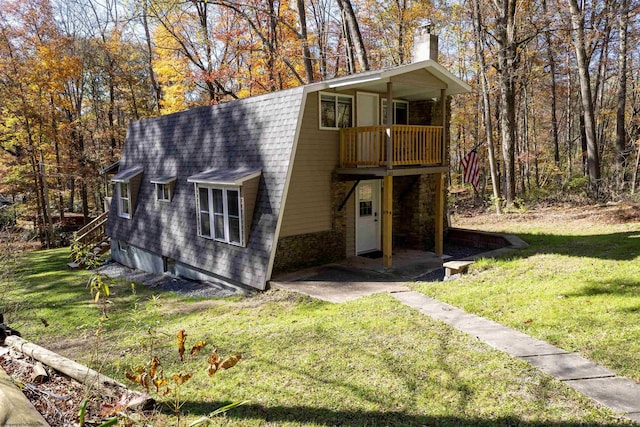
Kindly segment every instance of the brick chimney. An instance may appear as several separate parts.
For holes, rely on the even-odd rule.
[[[438,36],[431,33],[431,22],[429,20],[424,24],[419,26],[416,30],[413,41],[413,48],[412,52],[413,62],[417,62],[430,59],[436,62],[438,61]]]

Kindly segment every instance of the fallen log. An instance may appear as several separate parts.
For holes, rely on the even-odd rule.
[[[14,335],[5,337],[5,345],[16,351],[21,352],[46,365],[70,377],[79,382],[89,389],[93,389],[108,397],[118,399],[125,402],[127,407],[131,407],[137,409],[142,409],[147,406],[153,404],[153,399],[147,394],[129,390],[125,385],[86,366],[64,357],[47,349],[25,340],[20,337]]]
[[[23,393],[13,382],[10,376],[0,366],[0,425],[5,426],[36,426],[49,427],[49,425],[43,417],[35,408]]]

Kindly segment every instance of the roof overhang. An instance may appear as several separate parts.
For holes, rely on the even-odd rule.
[[[213,185],[240,186],[247,181],[258,177],[262,174],[262,169],[254,169],[252,170],[244,168],[238,169],[227,169],[216,168],[207,170],[191,176],[186,180],[190,183]]]
[[[110,165],[102,169],[101,169],[100,173],[104,175],[105,174],[111,174],[119,172],[120,160],[118,160]]]
[[[122,183],[128,183],[134,178],[143,172],[143,166],[137,166],[135,167],[129,168],[119,172],[111,178],[111,182]]]
[[[177,177],[174,175],[164,175],[166,176],[161,176],[151,179],[150,182],[154,184],[159,184],[163,185],[165,184],[169,184],[175,181],[176,181]]]
[[[418,100],[440,98],[444,89],[446,96],[467,93],[471,91],[471,87],[466,83],[451,73],[438,63],[432,60],[425,60],[384,70],[366,72],[309,85],[308,91],[314,91],[331,89],[338,90],[356,90],[386,93],[388,82],[393,83],[392,90],[394,97],[403,98],[409,100]]]

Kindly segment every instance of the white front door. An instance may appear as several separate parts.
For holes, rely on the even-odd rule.
[[[381,239],[381,214],[380,210],[381,192],[381,180],[368,180],[359,182],[356,193],[356,254],[364,253],[379,250]]]

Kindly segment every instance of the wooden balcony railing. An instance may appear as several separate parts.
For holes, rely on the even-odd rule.
[[[392,151],[392,161],[394,166],[421,165],[439,165],[443,164],[442,139],[442,127],[434,126],[393,125],[391,130],[393,144]],[[375,167],[387,165],[386,126],[368,126],[366,127],[345,128],[340,130],[340,167]]]

